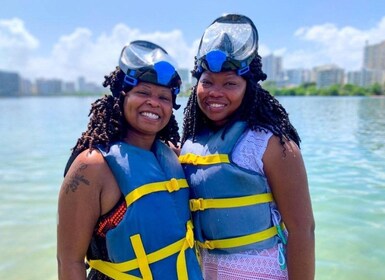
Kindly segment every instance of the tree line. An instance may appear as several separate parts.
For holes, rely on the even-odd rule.
[[[279,96],[385,96],[385,88],[379,84],[374,84],[367,87],[363,87],[351,84],[337,85],[338,84],[325,88],[317,88],[316,83],[304,83],[297,87],[292,87],[280,88],[276,86],[274,82],[266,82],[263,84],[263,88],[269,91],[272,95]]]

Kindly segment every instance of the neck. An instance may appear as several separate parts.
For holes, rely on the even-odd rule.
[[[147,150],[151,150],[151,148],[155,140],[155,136],[151,135],[151,136],[142,135],[138,135],[134,133],[130,132],[131,133],[127,133],[126,137],[123,138],[124,141],[129,144]]]

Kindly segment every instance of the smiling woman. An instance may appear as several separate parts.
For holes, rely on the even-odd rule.
[[[166,126],[170,119],[172,112],[172,108],[173,102],[171,90],[165,87],[143,82],[131,90],[124,94],[125,98],[123,103],[124,109],[124,116],[129,124],[124,140],[144,149],[150,149],[154,140],[154,136]]]
[[[117,69],[105,78],[104,86],[109,86],[112,93],[97,100],[92,104],[88,129],[78,140],[65,171],[65,176],[59,196],[57,238],[57,250],[59,279],[139,279],[203,279],[195,253],[188,199],[188,186],[181,166],[175,154],[165,143],[171,142],[176,145],[179,140],[178,126],[173,113],[173,108],[177,109],[176,99],[181,81],[166,51],[157,45],[146,41],[135,41],[123,48]],[[91,271],[86,273],[85,256]]]
[[[267,79],[262,70],[261,59],[258,53],[258,33],[254,24],[248,17],[237,14],[229,14],[217,18],[203,33],[192,73],[197,80],[185,109],[183,138],[180,158],[191,190],[190,208],[192,212],[195,234],[202,258],[202,269],[205,280],[223,279],[235,279],[314,280],[314,221],[305,167],[299,147],[300,137],[291,123],[284,107],[268,92],[262,88],[259,82]]]

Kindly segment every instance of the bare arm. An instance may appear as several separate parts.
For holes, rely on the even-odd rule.
[[[76,158],[63,181],[59,195],[58,208],[57,247],[58,271],[60,280],[72,279],[70,280],[86,279],[85,258],[86,254],[92,235],[93,230],[101,211],[100,198],[101,194],[100,173],[100,167],[103,163],[103,159],[101,155],[94,152],[90,154],[86,150]]]
[[[315,226],[308,186],[307,177],[305,168],[301,153],[297,145],[292,141],[286,141],[284,148],[279,142],[279,138],[274,136],[269,141],[268,147],[263,158],[264,164],[264,170],[272,190],[273,195],[283,219],[289,233],[288,239],[287,252],[288,272],[290,280],[307,280],[314,279],[315,271],[315,247],[314,230]]]

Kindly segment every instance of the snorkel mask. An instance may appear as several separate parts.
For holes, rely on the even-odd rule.
[[[170,88],[174,98],[180,92],[181,78],[173,65],[176,65],[172,59],[164,49],[157,45],[151,42],[138,40],[132,42],[123,48],[119,61],[119,68],[126,74],[124,78],[123,87],[131,86],[132,87],[136,86],[141,81]],[[174,101],[174,109],[177,106]]]
[[[246,16],[235,14],[228,14],[216,19],[205,31],[200,42],[197,57],[198,72],[201,73],[205,70],[216,72],[235,70],[239,76],[246,74],[249,70],[249,65],[256,55],[258,48],[258,32],[252,21]]]

